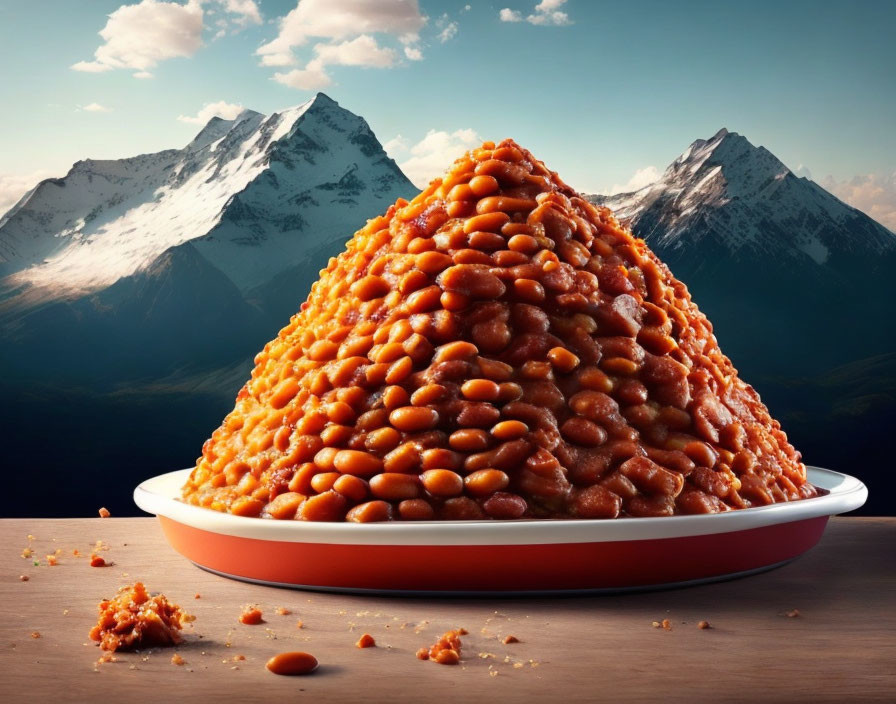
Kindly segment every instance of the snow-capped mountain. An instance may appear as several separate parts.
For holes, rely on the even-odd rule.
[[[297,308],[321,266],[365,220],[385,210],[398,197],[413,196],[415,189],[387,155],[365,121],[321,93],[305,104],[267,116],[247,109],[232,121],[213,118],[185,148],[118,160],[77,162],[64,178],[43,181],[0,219],[0,330],[7,342],[0,346],[0,356],[29,367],[64,340],[76,348],[54,365],[56,371],[79,364],[119,370],[122,376],[106,374],[108,383],[197,365],[200,360],[220,364],[252,354]],[[161,337],[177,338],[177,344],[161,343],[166,353],[141,354],[144,344]],[[224,343],[219,326],[224,323],[240,334]]]
[[[807,258],[822,266],[831,257],[841,253],[856,252],[880,254],[896,249],[896,236],[863,213],[847,205],[809,179],[796,175],[764,147],[754,147],[744,136],[722,129],[709,140],[697,140],[667,168],[660,180],[635,192],[593,199],[611,208],[619,219],[629,223],[656,248],[664,252],[691,249],[710,240],[722,245],[735,257],[779,252],[793,259],[794,265]]]

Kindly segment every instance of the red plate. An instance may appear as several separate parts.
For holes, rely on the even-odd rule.
[[[775,567],[799,556],[817,543],[830,516],[859,508],[867,499],[867,489],[858,479],[831,471],[809,467],[809,480],[824,493],[817,498],[709,515],[603,520],[560,520],[400,522],[378,524],[316,523],[239,517],[185,504],[177,498],[190,470],[171,472],[143,482],[133,493],[138,507],[158,516],[166,537],[175,549],[202,568],[241,580],[281,586],[350,592],[499,593],[641,590],[725,579]]]

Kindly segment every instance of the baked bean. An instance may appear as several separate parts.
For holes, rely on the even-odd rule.
[[[458,264],[443,271],[438,277],[439,283],[444,290],[457,292],[473,298],[484,299],[493,299],[498,298],[505,293],[506,289],[505,285],[498,277],[491,273],[485,265],[469,264]]]
[[[622,508],[622,498],[604,486],[597,484],[575,491],[571,503],[571,512],[578,517],[590,519],[617,518]]]
[[[482,508],[471,498],[464,496],[458,496],[444,501],[440,511],[440,518],[443,520],[475,520],[483,518],[484,514]]]
[[[534,200],[504,196],[489,196],[479,200],[476,207],[477,213],[486,213],[490,214],[500,212],[512,212],[529,211],[535,208],[537,204]]]
[[[482,265],[487,267],[491,267],[491,258],[488,253],[472,248],[463,248],[454,252],[452,259],[455,264],[474,265]]]
[[[523,437],[528,433],[529,429],[527,425],[521,421],[515,420],[506,420],[498,423],[493,426],[490,432],[493,437],[502,441],[515,439]]]
[[[230,512],[234,515],[248,517],[254,517],[259,516],[264,507],[264,502],[258,499],[248,496],[242,496],[234,501],[230,508]],[[250,477],[253,475],[245,475]]]
[[[274,674],[295,676],[298,675],[307,675],[317,669],[318,665],[317,659],[312,655],[308,653],[299,651],[280,653],[270,658],[266,664],[266,668]]]
[[[483,428],[492,426],[500,417],[501,413],[499,409],[487,402],[466,402],[457,416],[456,421],[461,428]]]
[[[642,491],[648,494],[656,494],[673,497],[677,496],[681,491],[684,485],[684,480],[681,475],[665,469],[646,457],[633,457],[620,465],[619,471],[627,477]]]
[[[494,177],[486,175],[476,175],[469,182],[469,187],[473,195],[477,198],[487,196],[499,190],[499,186],[498,182]]]
[[[548,353],[548,359],[555,368],[564,373],[570,373],[578,366],[580,362],[579,358],[567,349],[560,347],[554,347]]]
[[[527,502],[520,495],[498,491],[483,503],[483,508],[488,515],[492,518],[499,519],[517,519],[522,517],[528,508]]]
[[[503,382],[499,384],[499,402],[504,403],[515,401],[523,397],[523,391],[521,386],[514,382]]]
[[[498,232],[504,224],[510,221],[510,216],[503,212],[495,212],[488,210],[480,210],[477,204],[477,211],[483,214],[468,218],[465,222],[463,228],[465,234],[470,234],[477,231]]]
[[[462,478],[457,473],[447,469],[431,469],[423,472],[420,476],[421,481],[426,491],[434,496],[441,497],[447,497],[456,496],[462,493],[464,484]]]
[[[313,490],[318,493],[324,493],[332,488],[336,480],[342,475],[338,472],[324,472],[313,476],[310,483]]]
[[[585,418],[577,417],[573,417],[564,422],[560,429],[563,436],[569,441],[585,447],[595,447],[603,444],[607,439],[607,434],[605,429],[593,422]]]
[[[351,285],[350,290],[351,294],[358,297],[361,301],[368,301],[385,296],[390,290],[388,282],[380,276],[368,275],[356,281]]]
[[[435,517],[435,512],[431,504],[423,499],[411,499],[402,501],[398,507],[399,516],[404,520],[433,520]]]
[[[449,444],[453,449],[464,452],[473,452],[485,450],[490,444],[489,434],[484,430],[476,428],[465,428],[453,432],[449,437]]]
[[[279,383],[270,396],[269,401],[271,407],[278,410],[286,406],[296,395],[299,389],[299,381],[294,377],[288,377]]]
[[[324,521],[328,522],[344,520],[347,504],[346,498],[332,489],[321,494],[307,498],[299,507],[296,518],[300,520],[313,521]]]
[[[336,447],[345,444],[350,439],[353,434],[353,429],[349,426],[334,424],[330,424],[320,433],[320,437],[326,447]]]
[[[392,517],[392,508],[390,504],[380,500],[376,500],[363,503],[358,505],[349,510],[346,515],[346,520],[350,522],[363,523],[389,521]]]
[[[297,468],[289,482],[288,487],[289,491],[298,493],[304,495],[311,493],[311,486],[310,482],[312,477],[319,472],[318,466],[310,462],[306,462]]]
[[[475,196],[473,192],[468,184],[456,184],[449,192],[447,198],[450,201],[465,201],[474,200]]]
[[[481,378],[466,381],[461,387],[461,391],[464,397],[473,401],[496,401],[499,395],[499,386],[493,381]]]
[[[415,498],[420,495],[421,487],[419,475],[387,472],[376,475],[369,480],[370,491],[375,497],[388,501],[402,501]]]
[[[463,341],[458,341],[445,344],[437,348],[433,360],[434,365],[443,362],[447,361],[468,359],[476,356],[479,352],[478,348],[473,344]]]
[[[479,231],[469,234],[469,245],[478,250],[489,252],[496,252],[503,249],[506,245],[506,242],[502,236],[493,232]]]
[[[394,410],[390,413],[389,420],[394,427],[404,432],[416,432],[430,429],[436,426],[439,420],[439,415],[437,411],[429,407],[405,406]]]
[[[540,250],[541,246],[535,238],[528,234],[514,234],[508,241],[508,247],[509,249],[531,255]]]
[[[361,476],[371,476],[382,471],[383,464],[381,460],[367,452],[355,450],[340,450],[334,457],[334,466],[340,473]]]
[[[480,357],[476,360],[481,374],[486,379],[496,382],[503,382],[508,380],[512,377],[513,371],[513,367],[501,361]]]
[[[417,255],[415,258],[415,265],[419,270],[431,275],[439,273],[453,264],[451,257],[443,253],[435,251],[428,251]]]
[[[386,455],[383,459],[383,469],[389,473],[404,473],[409,472],[419,466],[420,460],[420,453],[414,442],[404,442]]]
[[[289,491],[284,494],[280,494],[272,501],[267,506],[267,511],[271,518],[275,518],[279,520],[290,520],[295,518],[299,505],[305,500],[304,496],[293,491]]]
[[[465,477],[463,481],[466,492],[475,496],[486,496],[498,491],[505,489],[509,483],[509,477],[505,472],[495,469],[481,469],[473,472]]]
[[[422,469],[445,468],[456,470],[462,466],[463,462],[463,456],[458,452],[442,447],[433,447],[425,450],[421,453],[421,465]]]
[[[334,481],[332,488],[351,501],[356,502],[361,502],[368,496],[368,483],[362,479],[356,476],[345,474],[340,476]]]
[[[390,384],[396,384],[402,382],[409,376],[413,369],[413,361],[409,356],[405,356],[392,363],[385,377],[385,381]]]

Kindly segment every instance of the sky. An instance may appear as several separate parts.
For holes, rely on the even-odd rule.
[[[706,2],[548,0],[448,1],[426,0],[144,0],[138,1],[0,0],[0,213],[43,177],[63,176],[76,160],[117,158],[184,146],[211,116],[233,117],[243,107],[267,113],[304,102],[320,90],[367,120],[383,145],[416,184],[440,174],[460,153],[482,141],[513,137],[581,192],[619,192],[646,185],[695,139],[710,137],[723,126],[742,135],[896,230],[896,3],[891,0]]]

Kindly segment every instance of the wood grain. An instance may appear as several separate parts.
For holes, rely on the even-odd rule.
[[[418,702],[450,700],[502,702],[742,701],[793,702],[893,701],[896,685],[896,519],[834,518],[819,546],[794,563],[765,574],[718,584],[637,595],[525,599],[416,599],[348,596],[268,588],[236,582],[203,572],[175,553],[165,542],[154,518],[0,521],[0,701],[149,701],[191,699],[198,701],[255,701],[299,697],[318,702]],[[165,594],[198,617],[186,643],[176,650],[188,663],[179,667],[170,662],[173,649],[120,655],[118,662],[94,666],[101,652],[87,638],[99,600],[136,579]],[[462,666],[451,667],[415,660],[414,652],[449,628],[466,627]],[[308,650],[322,662],[318,672],[308,677],[277,677],[263,669],[267,658],[284,650]],[[73,548],[87,556],[98,538],[110,546],[102,555],[116,564],[106,568],[89,568],[86,557],[72,557]],[[249,627],[236,622],[242,605],[259,604],[267,623]],[[362,650],[353,645],[364,631],[373,634],[379,647]],[[41,566],[21,557],[29,536]],[[57,567],[46,566],[45,554],[62,549]],[[651,626],[666,617],[673,623],[669,632]],[[504,646],[499,640],[510,633],[522,642]],[[705,618],[713,628],[701,631],[696,624]],[[291,615],[277,615],[280,606],[290,608]],[[783,615],[798,608],[798,618]]]

